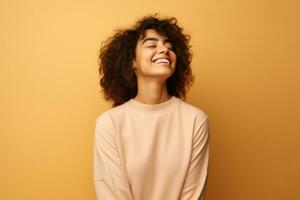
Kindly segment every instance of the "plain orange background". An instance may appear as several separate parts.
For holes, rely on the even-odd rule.
[[[192,68],[196,79],[188,95],[187,102],[199,107],[209,115],[211,129],[210,158],[207,192],[207,200],[300,200],[299,186],[300,170],[299,143],[300,103],[299,18],[299,1],[260,0],[200,1],[186,0],[182,1],[132,0],[127,1],[63,0],[42,1],[34,0],[1,0],[0,5],[0,74],[1,78],[0,119],[0,200],[95,200],[92,176],[92,149],[95,120],[98,115],[110,108],[111,104],[102,97],[98,83],[98,54],[101,41],[111,35],[114,29],[131,26],[139,17],[157,12],[164,16],[175,16],[185,32],[192,35],[191,43],[194,54]]]

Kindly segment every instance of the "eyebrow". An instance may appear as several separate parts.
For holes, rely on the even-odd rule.
[[[154,37],[148,37],[150,38],[146,38],[142,40],[142,43],[143,45],[146,41],[150,40],[151,41],[157,41],[155,42],[159,41],[159,39]],[[169,39],[165,39],[164,42],[164,43],[168,43],[172,44],[170,40]]]

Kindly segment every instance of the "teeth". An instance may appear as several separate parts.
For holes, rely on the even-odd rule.
[[[157,62],[155,63],[161,63],[161,62],[165,63],[169,63],[169,60],[165,59],[159,59],[155,61]]]
[[[163,59],[158,59],[154,62],[157,63],[165,63],[169,64],[169,60],[165,59],[161,58]]]

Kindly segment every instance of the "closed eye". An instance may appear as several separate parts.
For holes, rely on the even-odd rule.
[[[173,51],[173,48],[171,43],[167,43],[169,44],[166,44],[166,46],[169,50]],[[151,45],[147,45],[146,48],[155,48],[156,46],[156,44],[149,44]]]
[[[168,42],[167,47],[171,50],[173,50],[173,48],[172,44]]]
[[[155,45],[151,45],[149,46],[145,46],[148,47],[153,48],[157,46]],[[171,47],[166,47],[170,50],[173,50],[173,48]]]

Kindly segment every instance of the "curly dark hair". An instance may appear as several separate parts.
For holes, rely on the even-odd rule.
[[[105,99],[109,101],[113,101],[113,107],[120,105],[124,103],[137,95],[137,79],[132,66],[135,55],[135,50],[138,40],[144,38],[147,29],[153,29],[163,36],[166,36],[170,41],[177,58],[175,70],[171,77],[167,78],[167,90],[169,95],[185,99],[187,91],[194,82],[194,77],[190,66],[192,58],[191,45],[189,45],[191,36],[183,33],[183,28],[177,25],[177,20],[175,17],[159,19],[156,14],[144,17],[136,22],[136,23],[132,28],[126,29],[116,29],[114,35],[110,37],[105,41],[101,43],[99,59],[99,72],[100,76],[103,75],[100,79],[100,85],[104,94]]]

